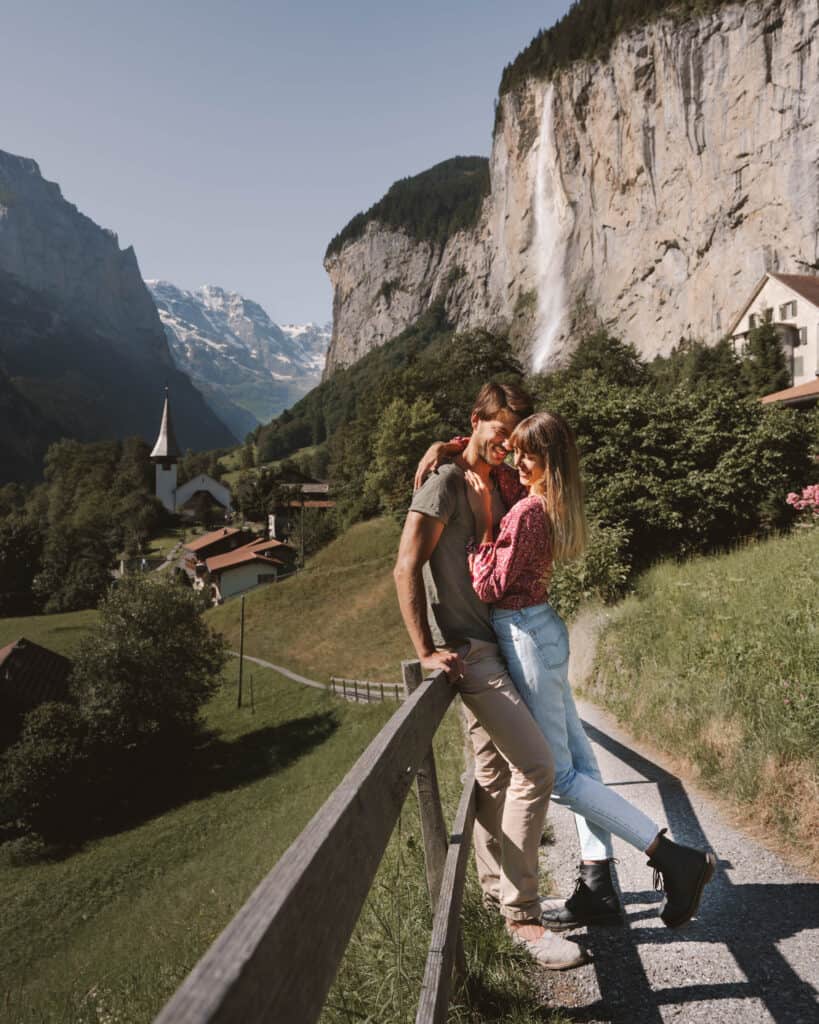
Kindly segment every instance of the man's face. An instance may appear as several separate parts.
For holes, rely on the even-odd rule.
[[[500,465],[509,453],[508,440],[521,418],[507,409],[501,409],[490,420],[483,420],[473,413],[471,420],[473,431],[473,436],[476,440],[478,454],[483,461],[494,467]]]

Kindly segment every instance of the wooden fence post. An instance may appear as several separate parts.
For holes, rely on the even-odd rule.
[[[427,883],[433,914],[437,905],[448,847],[447,834],[443,816],[433,751],[431,745],[419,766],[416,779],[424,846]],[[421,665],[418,660],[402,661],[402,675],[407,698],[423,681]],[[396,698],[399,691],[396,686]]]

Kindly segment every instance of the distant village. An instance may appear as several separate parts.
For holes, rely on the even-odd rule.
[[[225,524],[178,544],[166,559],[122,559],[113,574],[115,580],[129,573],[174,572],[197,592],[206,594],[213,605],[290,576],[304,565],[304,552],[290,542],[305,509],[331,509],[335,503],[328,498],[329,484],[317,480],[280,484],[285,500],[268,514],[263,534],[259,534],[259,525],[234,524],[238,517],[234,509],[230,487],[202,473],[177,487],[177,465],[183,454],[174,433],[169,396],[166,389],[160,429],[149,459],[155,464],[156,494],[168,512],[192,521],[203,497],[220,510]],[[67,700],[72,661],[22,636],[0,649],[0,684],[4,701],[21,714],[45,702]]]
[[[230,525],[234,515],[230,488],[202,473],[177,488],[177,464],[182,454],[173,430],[169,397],[166,393],[159,433],[150,457],[156,468],[156,494],[168,511],[175,514],[185,514],[204,496],[222,510],[226,525],[184,543],[176,564],[177,571],[185,573],[196,591],[206,591],[214,604],[291,574],[303,563],[303,554],[287,542],[294,532],[294,520],[307,508],[332,508],[334,503],[327,497],[329,485],[318,481],[284,484],[283,489],[290,499],[269,513],[265,536],[261,537],[246,526]]]

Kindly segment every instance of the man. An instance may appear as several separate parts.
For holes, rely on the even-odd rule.
[[[575,943],[545,930],[540,923],[541,906],[538,894],[538,850],[555,772],[549,747],[514,686],[501,659],[490,624],[488,609],[474,594],[467,565],[467,544],[476,534],[462,466],[449,463],[430,475],[414,496],[403,531],[394,574],[402,616],[421,663],[428,671],[443,669],[462,696],[474,751],[478,795],[475,847],[479,876],[486,900],[498,906],[512,938],[527,947],[542,965],[553,970],[576,966],[588,959]],[[487,483],[493,493],[493,518],[497,524],[505,511],[491,473],[508,455],[507,441],[518,422],[533,411],[531,397],[513,385],[490,383],[481,388],[471,415],[472,434],[461,460]]]

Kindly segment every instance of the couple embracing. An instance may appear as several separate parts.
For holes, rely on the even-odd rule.
[[[577,450],[570,426],[558,415],[533,412],[532,400],[521,388],[491,382],[481,388],[471,415],[472,436],[433,446],[423,460],[402,536],[394,575],[403,619],[422,665],[430,672],[442,668],[461,694],[474,753],[478,798],[474,838],[478,872],[486,903],[499,908],[512,939],[526,946],[541,965],[554,970],[577,966],[588,959],[578,944],[557,934],[578,926],[620,924],[623,914],[611,877],[612,833],[644,852],[663,883],[662,921],[673,928],[694,916],[704,887],[714,873],[715,855],[673,843],[656,823],[603,784],[595,756],[581,724],[568,681],[568,634],[563,622],[548,603],[548,584],[554,563],[582,553],[586,532]],[[541,898],[538,893],[538,849],[551,796],[574,811],[582,853],[575,893],[567,900]],[[513,451],[515,471],[504,462]]]

